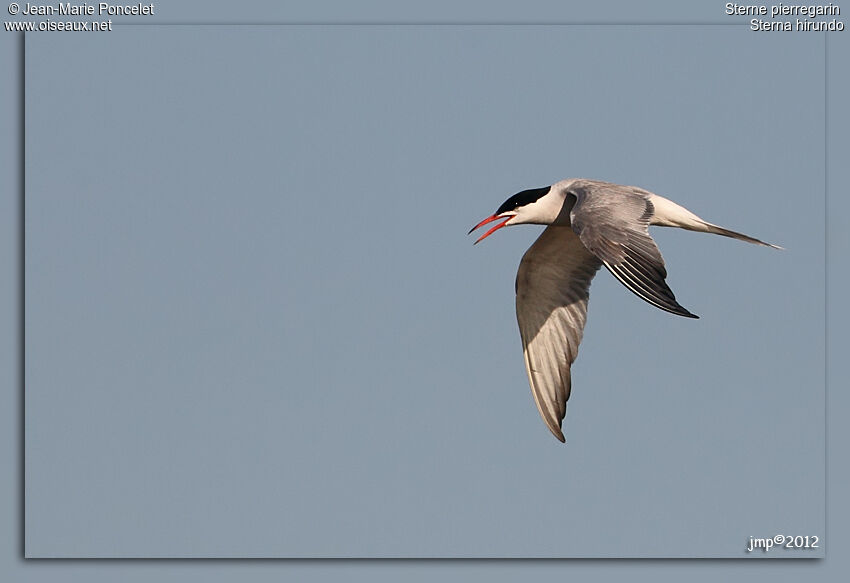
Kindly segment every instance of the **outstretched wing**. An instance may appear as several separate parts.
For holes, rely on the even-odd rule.
[[[588,250],[601,260],[608,270],[631,291],[647,302],[663,310],[686,317],[698,318],[677,302],[673,293],[665,281],[667,274],[661,253],[647,230],[654,211],[649,192],[637,188],[596,181],[582,180],[571,186],[569,192],[577,198],[570,214],[572,228]]]
[[[590,282],[601,265],[600,260],[586,249],[576,234],[567,226],[549,226],[526,252],[519,266],[516,283],[516,308],[526,367],[531,388],[538,410],[551,432],[561,441],[565,441],[561,428],[571,390],[570,368],[577,355],[585,324]]]

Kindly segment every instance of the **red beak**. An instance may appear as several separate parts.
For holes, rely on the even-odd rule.
[[[476,240],[474,244],[478,243],[499,229],[506,226],[506,223],[514,216],[505,216],[493,215],[480,222],[471,229],[468,234],[470,234],[477,229],[484,225],[502,218],[506,219],[505,221],[494,226],[487,231],[480,237]]]

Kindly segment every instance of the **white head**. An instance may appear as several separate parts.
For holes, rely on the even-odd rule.
[[[469,231],[470,233],[484,225],[500,219],[506,220],[489,229],[486,233],[476,240],[476,244],[502,227],[520,224],[552,224],[558,217],[562,209],[566,194],[565,189],[559,188],[560,183],[553,186],[526,190],[515,194],[505,201],[494,214],[480,222]]]

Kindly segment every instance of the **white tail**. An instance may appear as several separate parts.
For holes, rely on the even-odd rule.
[[[654,207],[654,214],[650,221],[652,225],[676,227],[694,231],[711,233],[737,239],[751,243],[766,246],[777,249],[783,249],[782,247],[762,241],[753,237],[712,224],[705,221],[683,207],[665,198],[652,194],[650,200]]]

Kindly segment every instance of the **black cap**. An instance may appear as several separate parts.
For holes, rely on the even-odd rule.
[[[551,186],[547,186],[541,188],[531,189],[522,191],[515,194],[505,201],[498,209],[495,214],[499,215],[505,212],[512,211],[518,208],[534,202],[547,194],[551,190]]]

